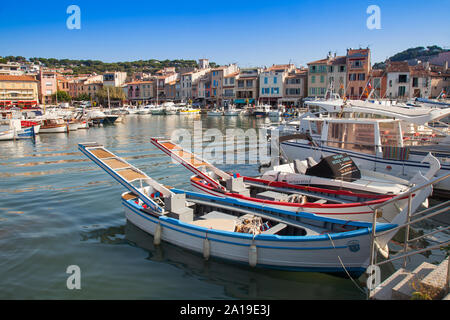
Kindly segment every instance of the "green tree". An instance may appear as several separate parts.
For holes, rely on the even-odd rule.
[[[109,92],[109,98],[110,102],[117,101],[115,102],[119,101],[121,102],[127,99],[124,92],[122,88],[118,87],[106,86],[104,86],[96,92],[96,97],[99,103],[105,106],[109,105],[108,104],[108,90]]]
[[[85,93],[83,93],[79,95],[75,98],[75,100],[80,101],[90,101],[91,99],[89,95]]]
[[[72,100],[70,95],[65,91],[57,91],[56,93],[52,95],[52,99],[55,100],[55,96],[57,97],[57,101],[60,102],[70,102]]]

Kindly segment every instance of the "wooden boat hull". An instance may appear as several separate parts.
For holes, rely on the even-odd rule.
[[[201,179],[196,176],[191,176],[191,185],[197,190],[203,193],[223,198],[228,197],[235,198],[245,202],[268,206],[269,207],[294,212],[306,212],[315,214],[324,217],[352,221],[359,221],[372,222],[374,213],[372,206],[388,200],[393,197],[391,196],[364,202],[357,202],[341,204],[334,204],[308,203],[291,203],[287,202],[266,200],[258,198],[244,196],[236,193],[219,191],[215,188],[204,183]],[[378,221],[388,223],[392,221],[395,217],[407,204],[407,198],[396,204],[389,204],[385,206],[383,210],[379,212]]]
[[[41,133],[64,133],[68,131],[68,127],[67,124],[57,124],[53,125],[45,126],[47,125],[41,125],[40,132]]]
[[[42,125],[33,125],[35,126],[24,128],[20,129],[22,130],[16,131],[16,138],[19,139],[31,138],[33,137],[40,132],[40,126]],[[34,133],[33,131],[34,129]]]
[[[126,217],[130,222],[151,235],[155,235],[156,229],[161,227],[161,239],[174,245],[199,253],[204,253],[205,239],[209,240],[210,256],[244,264],[249,264],[251,246],[253,245],[256,251],[256,267],[296,271],[339,273],[345,273],[339,260],[338,255],[344,263],[348,272],[357,277],[367,269],[370,253],[370,228],[330,235],[302,236],[256,235],[210,229],[183,222],[166,216],[155,216],[143,211],[141,206],[133,201],[122,199]],[[389,224],[382,228],[390,229]]]

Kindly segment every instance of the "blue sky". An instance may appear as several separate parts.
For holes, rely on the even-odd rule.
[[[386,0],[357,1],[317,0],[271,0],[248,1],[242,0],[211,1],[198,0],[192,1],[166,0],[100,1],[59,0],[54,1],[3,1],[0,7],[0,56],[19,55],[26,57],[35,57],[101,60],[107,62],[159,59],[189,59],[208,58],[218,64],[237,63],[242,67],[282,64],[290,62],[300,65],[322,58],[330,51],[344,56],[347,48],[371,47],[372,51],[372,62],[384,61],[388,57],[407,48],[418,46],[437,45],[450,48],[450,23],[448,19],[449,0]],[[81,8],[81,30],[70,30],[66,27],[67,7],[73,3]],[[379,5],[381,12],[381,30],[370,30],[365,26],[369,15],[365,12],[369,5]]]

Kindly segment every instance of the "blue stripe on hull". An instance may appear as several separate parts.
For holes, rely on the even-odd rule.
[[[298,267],[257,264],[257,267],[270,269],[287,271],[306,272],[336,273],[344,275],[345,271],[339,267]],[[152,218],[144,214],[134,207],[126,200],[122,201],[123,205],[139,216],[156,224],[160,223],[162,227],[166,228],[195,237],[205,239],[205,237],[201,235],[195,234],[178,229],[162,222],[161,219]],[[323,247],[311,248],[301,247],[303,248],[295,247],[276,247],[257,245],[257,247],[275,249],[307,250],[334,249],[334,247]],[[214,230],[208,230],[208,240],[218,242],[227,243],[233,245],[250,246],[250,244],[232,242],[210,237]],[[347,271],[353,276],[358,277],[364,273],[366,269],[362,267],[346,267]],[[214,258],[243,265],[247,265],[247,263],[245,262],[218,257],[213,256]],[[200,253],[197,251],[186,248],[182,248],[196,253]],[[194,228],[200,231],[204,232],[204,228]],[[347,248],[347,246],[336,247],[336,249]],[[175,220],[171,218],[167,218],[163,220],[170,219]],[[227,233],[225,232],[217,232],[220,233]],[[252,236],[248,237],[252,239]],[[255,240],[259,240],[256,237]]]

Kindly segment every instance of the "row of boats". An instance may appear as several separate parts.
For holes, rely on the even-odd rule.
[[[57,109],[55,108],[43,113],[39,110],[35,110],[23,112],[8,113],[6,119],[2,120],[2,125],[0,125],[0,141],[34,138],[36,134],[57,133],[68,133],[72,131],[87,129],[92,126],[99,125],[113,124],[122,120],[120,114],[114,114],[108,110],[103,111],[99,109],[93,109],[86,112],[83,110],[75,110]]]
[[[134,107],[130,106],[126,109],[129,114],[148,115],[148,114],[157,115],[185,115],[200,114],[201,110],[190,105],[182,104],[176,104],[172,102],[166,102],[160,105],[154,105],[152,104],[148,105],[144,105],[140,107]]]
[[[445,119],[450,113],[449,109],[385,105],[374,102],[315,100],[308,104],[309,111],[294,121],[288,121],[262,128],[267,133],[268,143],[277,142],[280,153],[272,156],[280,161],[261,166],[261,175],[251,177],[221,170],[198,155],[167,139],[151,138],[150,142],[159,150],[193,173],[189,181],[195,192],[167,186],[155,180],[116,154],[95,142],[79,144],[79,150],[126,189],[121,198],[127,220],[152,236],[155,246],[164,241],[201,254],[206,259],[212,257],[257,267],[286,270],[334,273],[359,277],[370,266],[373,246],[381,256],[389,257],[388,243],[411,214],[428,205],[428,198],[439,188],[447,199],[450,181],[448,125]]]
[[[406,221],[408,209],[408,196],[397,196],[431,180],[440,168],[439,161],[430,154],[427,158],[431,168],[426,172],[420,172],[409,181],[386,175],[363,175],[348,155],[342,154],[338,157],[328,158],[317,164],[312,163],[311,170],[303,174],[315,181],[307,183],[275,181],[265,174],[258,177],[249,177],[223,171],[171,141],[152,138],[151,143],[193,173],[190,182],[197,192],[168,187],[156,181],[134,166],[97,143],[79,143],[79,150],[128,190],[121,195],[126,217],[132,223],[154,237],[154,243],[159,244],[161,240],[202,254],[207,259],[214,257],[254,266],[287,270],[344,273],[359,277],[369,265],[370,247],[373,226],[379,232],[386,232],[383,236],[377,238],[377,249],[386,256],[389,250],[387,244],[394,235],[396,227]],[[431,186],[414,193],[410,204],[413,212],[422,206],[427,206],[427,199],[433,190]],[[330,176],[312,175],[313,169],[326,167],[334,173]],[[381,206],[386,202],[384,210],[375,212],[374,207]],[[288,174],[283,172],[285,176],[298,177],[299,173]],[[376,213],[377,224],[371,223]],[[387,202],[398,197],[397,202]],[[353,170],[342,170],[350,166]],[[274,166],[271,171],[280,170]],[[338,189],[335,184],[341,183]]]
[[[287,108],[282,105],[276,106],[275,108],[270,105],[260,105],[247,107],[239,109],[234,105],[230,105],[223,108],[214,108],[205,112],[209,116],[238,116],[242,115],[246,116],[267,117],[291,117],[295,115],[297,110],[293,108]],[[125,111],[129,114],[147,115],[149,114],[156,115],[185,115],[200,114],[203,109],[182,103],[180,104],[176,104],[172,102],[166,102],[160,105],[144,105],[140,107],[136,107],[128,106]]]
[[[450,171],[445,156],[449,153],[447,129],[443,126],[437,128],[439,134],[433,133],[433,122],[440,122],[450,113],[447,109],[398,109],[402,107],[363,104],[358,102],[346,101],[325,111],[309,112],[295,122],[287,122],[265,128],[270,144],[276,139],[281,152],[271,158],[281,158],[282,162],[261,166],[261,175],[252,177],[223,171],[196,154],[167,139],[151,138],[150,141],[155,147],[193,173],[189,181],[195,192],[167,186],[155,180],[102,145],[93,142],[79,144],[80,151],[127,189],[121,197],[127,220],[152,236],[155,244],[165,241],[203,255],[205,259],[213,257],[256,267],[344,274],[358,277],[369,267],[373,243],[379,255],[389,257],[388,243],[396,233],[398,227],[406,222],[410,213],[428,206],[428,199],[434,192],[433,183],[438,181],[442,191],[448,190]],[[328,100],[312,100],[309,107],[332,104]],[[369,165],[368,155],[378,161]],[[334,143],[334,150],[330,151],[329,141]],[[414,147],[419,147],[421,153],[414,153]],[[290,149],[293,142],[297,149]]]

